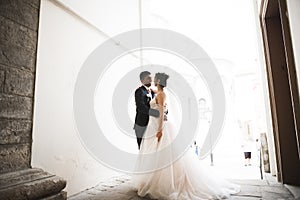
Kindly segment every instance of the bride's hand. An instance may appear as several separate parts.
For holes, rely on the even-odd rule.
[[[159,142],[162,136],[162,131],[158,131],[160,132],[157,132],[156,137],[158,138],[158,142]]]

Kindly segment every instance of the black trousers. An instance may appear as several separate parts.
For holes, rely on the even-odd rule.
[[[137,139],[138,149],[140,149],[140,147],[142,140],[144,134],[147,127],[148,126],[143,126],[135,125],[134,130],[135,128],[135,132]]]
[[[250,158],[251,160],[251,152],[244,152],[244,155],[245,159]]]

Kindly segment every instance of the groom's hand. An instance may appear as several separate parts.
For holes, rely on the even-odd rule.
[[[167,118],[167,116],[168,115],[164,114],[164,121],[165,121],[169,120]]]
[[[162,131],[158,131],[160,132],[157,132],[156,137],[158,138],[158,142],[159,142],[162,136]]]

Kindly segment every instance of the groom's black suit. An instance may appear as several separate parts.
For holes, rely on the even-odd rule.
[[[151,97],[147,96],[148,92],[145,86],[141,86],[135,90],[136,113],[134,129],[136,134],[138,146],[139,150],[143,135],[147,127],[149,120],[149,115],[157,117],[159,116],[159,112],[158,110],[150,109],[150,105],[149,103],[151,99]],[[151,91],[152,98],[154,97],[154,93],[155,92]]]

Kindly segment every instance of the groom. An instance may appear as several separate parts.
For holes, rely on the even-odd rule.
[[[150,71],[144,71],[140,73],[140,80],[142,84],[142,86],[141,86],[135,90],[136,113],[134,128],[136,136],[137,137],[138,149],[140,149],[141,141],[148,124],[149,120],[149,116],[159,117],[159,111],[154,109],[151,109],[149,103],[152,98],[154,98],[154,93],[150,88],[152,80]]]

